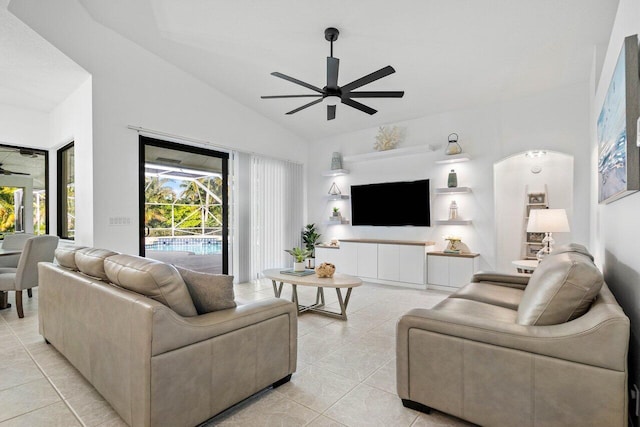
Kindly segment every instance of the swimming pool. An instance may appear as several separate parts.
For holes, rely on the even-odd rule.
[[[145,250],[158,251],[187,251],[192,252],[197,255],[222,254],[222,242],[218,240],[210,238],[158,238],[154,243],[145,245]]]

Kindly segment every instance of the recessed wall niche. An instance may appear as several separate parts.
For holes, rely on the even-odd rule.
[[[511,273],[517,272],[511,262],[522,258],[523,248],[526,243],[524,230],[527,224],[527,193],[547,193],[548,208],[562,208],[566,210],[570,225],[572,221],[573,211],[573,191],[574,181],[573,165],[574,161],[573,156],[556,152],[541,150],[531,150],[502,159],[494,164],[495,226],[496,240],[496,270]],[[571,242],[571,233],[558,233],[553,236],[557,245]]]

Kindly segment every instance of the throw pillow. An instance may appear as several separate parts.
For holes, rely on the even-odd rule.
[[[176,266],[177,269],[186,284],[198,314],[202,314],[236,307],[234,296],[233,283],[233,276],[212,274],[198,272]]]

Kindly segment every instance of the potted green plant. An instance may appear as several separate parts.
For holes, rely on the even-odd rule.
[[[302,234],[303,241],[307,250],[311,252],[310,257],[306,259],[307,264],[307,268],[315,268],[315,245],[318,241],[321,236],[317,231],[314,223],[311,224],[307,224]]]
[[[294,257],[295,261],[294,262],[294,266],[293,270],[298,272],[305,270],[305,259],[309,257],[312,253],[308,250],[297,247],[292,248],[294,249],[286,249],[285,251]]]
[[[332,217],[330,217],[330,220],[333,221],[341,221],[341,215],[340,211],[338,207],[333,207],[333,210]]]

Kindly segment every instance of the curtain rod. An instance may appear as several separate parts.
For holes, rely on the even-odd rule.
[[[201,145],[204,148],[209,148],[220,149],[228,151],[230,154],[235,151],[236,152],[284,161],[292,163],[303,164],[302,162],[293,160],[264,154],[252,151],[247,151],[232,147],[219,144],[204,140],[173,134],[132,125],[131,125],[127,125],[128,129],[136,131],[140,134],[147,134],[151,136],[160,136],[177,140],[176,142],[189,142]]]

